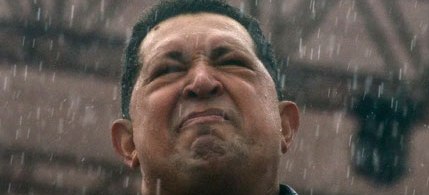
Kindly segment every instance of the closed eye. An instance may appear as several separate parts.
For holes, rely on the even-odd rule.
[[[159,77],[167,75],[173,73],[175,73],[179,72],[184,71],[184,68],[183,68],[179,66],[162,66],[157,69],[152,76],[151,79],[152,80]]]
[[[247,60],[244,58],[225,58],[224,60],[220,60],[218,64],[217,65],[221,67],[229,68],[242,68],[250,70],[254,70],[252,65],[251,64],[252,62]]]
[[[223,61],[219,64],[223,66],[230,66],[228,65],[236,66],[247,67],[245,63],[241,60],[235,59],[231,59]]]

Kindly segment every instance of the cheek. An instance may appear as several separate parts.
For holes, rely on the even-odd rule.
[[[272,82],[261,76],[262,77],[256,77],[246,80],[238,80],[233,82],[228,89],[230,95],[243,117],[243,126],[246,132],[254,141],[269,140],[280,138],[280,119],[278,111],[278,102],[275,90]]]
[[[176,104],[177,90],[171,87],[164,87],[146,94],[144,90],[136,90],[132,100],[132,110],[131,117],[133,122],[134,138],[136,147],[139,149],[146,159],[149,154],[151,159],[157,156],[162,156],[167,155],[170,150],[172,139],[170,131],[171,122],[170,119],[174,108]]]

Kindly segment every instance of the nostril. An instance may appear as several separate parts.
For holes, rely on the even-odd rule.
[[[191,91],[188,92],[188,97],[192,98],[196,98],[198,96],[196,92],[195,94],[195,92],[191,90]]]
[[[219,90],[219,87],[215,86],[217,87],[215,87],[211,90],[209,94],[213,96],[218,94]]]
[[[188,98],[208,98],[218,96],[222,94],[223,92],[223,88],[222,84],[211,76],[206,74],[200,74],[202,75],[198,75],[194,78],[184,87],[183,91],[183,95]]]

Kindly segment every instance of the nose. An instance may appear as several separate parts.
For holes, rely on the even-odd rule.
[[[214,97],[222,95],[224,92],[224,88],[222,84],[219,80],[214,77],[214,73],[212,67],[205,65],[199,65],[193,69],[190,73],[188,82],[184,88],[183,93],[184,97],[188,98],[197,99],[202,99]]]

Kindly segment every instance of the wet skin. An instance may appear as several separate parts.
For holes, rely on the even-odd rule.
[[[132,93],[130,108],[131,121],[125,120],[117,120],[112,127],[112,136],[115,147],[130,166],[139,166],[143,174],[142,189],[143,194],[152,194],[155,190],[157,180],[161,181],[161,194],[190,194],[206,193],[212,189],[213,194],[229,192],[233,194],[274,194],[278,192],[277,170],[281,153],[285,153],[298,125],[298,116],[295,103],[278,101],[273,81],[263,65],[256,55],[253,41],[244,27],[234,20],[218,14],[200,13],[174,17],[162,22],[151,30],[140,46],[139,61],[143,64]]]

